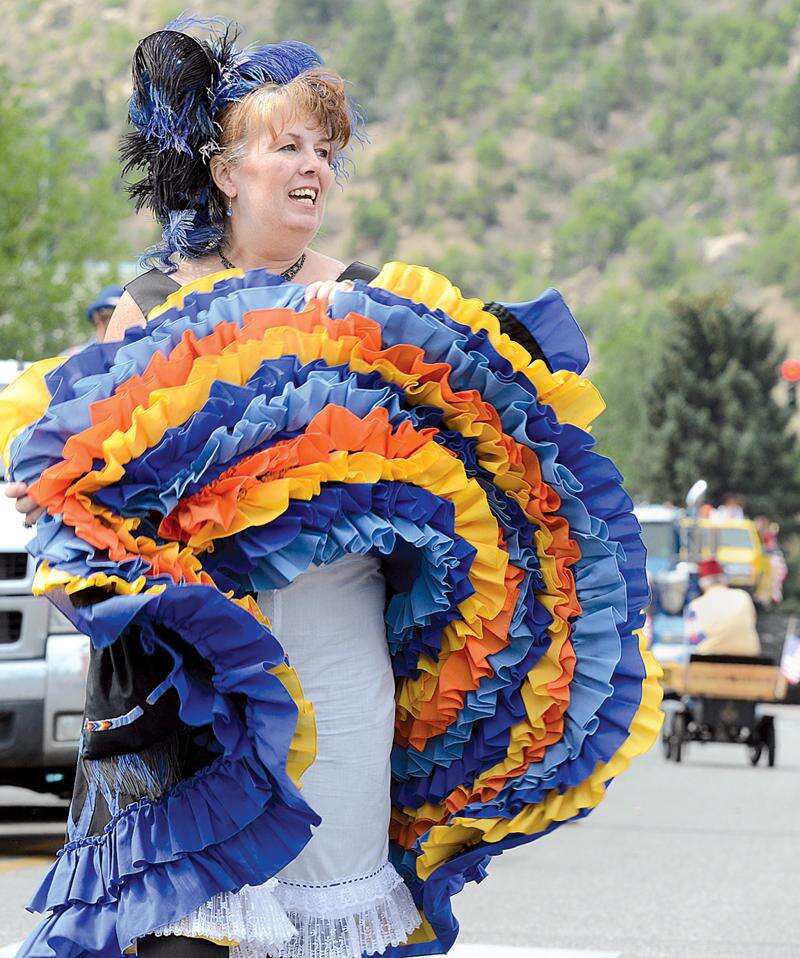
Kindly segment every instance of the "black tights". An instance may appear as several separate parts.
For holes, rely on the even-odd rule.
[[[190,938],[175,936],[150,936],[138,939],[137,953],[139,958],[227,958],[229,951],[228,947],[220,946],[204,939]]]

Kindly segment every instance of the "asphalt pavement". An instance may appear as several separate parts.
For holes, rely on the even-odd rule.
[[[682,765],[667,763],[656,749],[616,780],[603,804],[583,822],[563,827],[536,844],[513,850],[493,862],[487,879],[479,886],[468,886],[454,902],[463,932],[451,958],[798,958],[800,951],[800,707],[777,708],[778,760],[776,768],[750,767],[742,746],[690,745]],[[15,954],[15,945],[37,922],[22,909],[63,839],[64,810],[58,803],[20,790],[0,789],[0,958]]]

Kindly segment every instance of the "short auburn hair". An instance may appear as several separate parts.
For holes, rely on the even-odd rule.
[[[321,66],[306,70],[285,84],[266,83],[223,109],[217,119],[221,129],[218,154],[225,162],[233,164],[243,155],[252,137],[266,130],[274,140],[281,134],[275,120],[280,116],[282,123],[290,123],[299,117],[307,117],[325,131],[331,142],[331,160],[350,143],[353,132],[342,76]]]

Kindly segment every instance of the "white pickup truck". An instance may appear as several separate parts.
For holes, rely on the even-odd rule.
[[[0,462],[0,785],[15,785],[67,797],[71,792],[84,706],[85,678],[88,665],[89,643],[47,599],[33,596],[31,590],[35,563],[25,550],[32,531],[24,527],[12,501],[3,495],[2,466]],[[0,389],[19,373],[20,367],[12,361],[0,361]]]

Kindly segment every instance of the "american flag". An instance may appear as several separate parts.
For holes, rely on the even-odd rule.
[[[800,633],[798,635],[797,620],[792,620],[789,625],[781,659],[780,670],[790,684],[794,685],[800,683]]]

